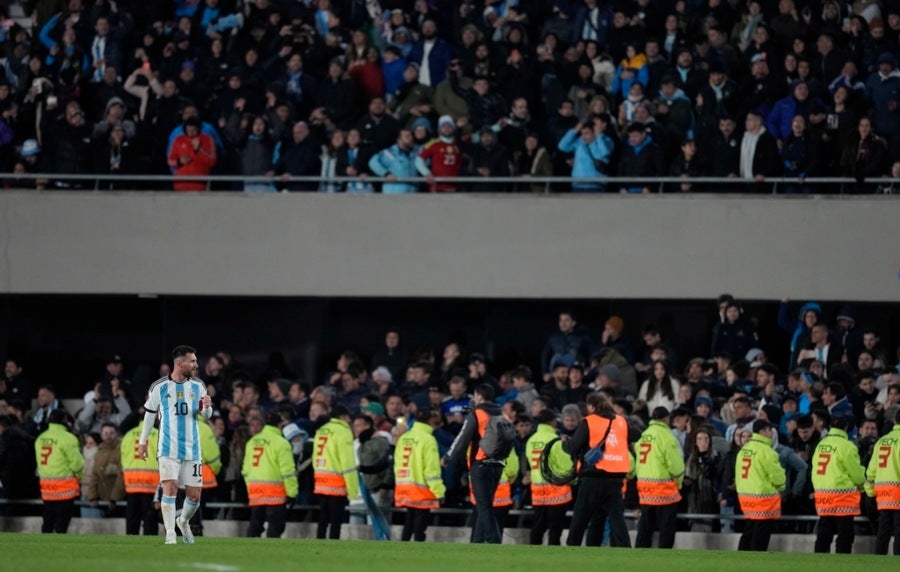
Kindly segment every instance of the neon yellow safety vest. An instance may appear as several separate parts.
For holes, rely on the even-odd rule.
[[[261,432],[254,436],[247,442],[242,471],[247,486],[249,506],[273,506],[284,504],[289,499],[297,496],[299,488],[291,445],[276,426],[266,425]]]
[[[525,449],[525,454],[529,463],[530,471],[532,502],[533,506],[554,506],[569,503],[572,499],[571,485],[554,485],[546,482],[540,469],[541,457],[546,446],[558,436],[555,430],[550,424],[543,423],[538,425],[533,435],[528,439]],[[555,443],[548,455],[548,462],[554,474],[567,474],[573,470],[573,462],[571,456],[563,451],[561,441]]]
[[[655,506],[675,504],[681,500],[680,488],[683,482],[685,466],[680,446],[668,426],[660,421],[653,419],[636,444],[637,467],[635,471],[637,478],[637,486],[641,505]]]
[[[772,445],[772,440],[760,434],[754,433],[749,441],[739,450],[736,458],[735,471],[736,486],[740,507],[748,520],[767,520],[781,518],[781,491],[785,489],[786,481],[785,472]]]
[[[878,440],[873,448],[873,455],[866,472],[867,479],[866,488],[867,495],[876,497],[878,510],[900,510],[900,425],[895,424],[894,429]]]
[[[356,498],[360,492],[353,445],[353,435],[347,422],[333,417],[316,432],[313,445],[313,458],[315,494],[330,496],[345,496],[351,499]]]
[[[865,481],[865,471],[861,464],[858,449],[849,439],[846,432],[833,427],[816,447],[811,460],[812,481],[816,509],[818,516],[860,516],[860,493]]]
[[[216,477],[222,468],[220,449],[212,428],[208,421],[200,415],[197,421],[200,439],[202,466],[202,489],[216,488],[217,484]]]
[[[151,429],[147,444],[147,449],[150,453],[145,460],[138,455],[138,448],[142,427],[138,425],[126,433],[123,437],[121,445],[121,459],[123,471],[123,476],[126,494],[155,494],[159,483],[158,461],[156,455],[158,439],[158,432],[156,428]]]
[[[84,466],[84,459],[80,449],[78,438],[73,435],[65,426],[55,423],[50,423],[47,430],[40,434],[35,441],[35,449],[42,499],[46,501],[63,501],[75,499],[80,496],[80,481]]]
[[[446,489],[441,477],[440,457],[437,442],[433,435],[433,428],[426,423],[417,421],[411,428],[397,439],[394,455],[395,494],[395,506],[419,509],[432,509],[439,508],[439,501],[445,497]]]

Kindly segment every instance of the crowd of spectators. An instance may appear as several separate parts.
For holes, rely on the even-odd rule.
[[[853,305],[844,305],[835,316],[825,317],[819,304],[811,302],[798,306],[782,301],[780,320],[790,339],[790,364],[778,364],[769,359],[781,341],[758,339],[755,322],[730,295],[722,295],[706,356],[678,356],[659,327],[649,324],[629,329],[619,316],[608,317],[599,336],[590,336],[570,311],[560,312],[557,330],[549,336],[535,368],[524,365],[505,371],[495,371],[489,358],[452,341],[439,352],[417,349],[397,331],[387,331],[382,348],[370,356],[361,356],[349,348],[341,353],[330,374],[314,382],[297,378],[285,362],[264,371],[249,371],[224,350],[204,357],[200,375],[214,401],[215,414],[210,421],[221,451],[222,467],[214,490],[205,492],[207,499],[239,503],[248,500],[240,472],[247,440],[262,429],[268,412],[280,415],[283,434],[292,442],[300,471],[300,505],[313,504],[311,450],[314,432],[333,416],[349,416],[359,443],[378,437],[392,444],[397,431],[423,409],[441,412],[441,423],[434,433],[442,455],[449,448],[468,411],[473,387],[486,383],[496,388],[497,401],[516,426],[518,455],[540,419],[556,417],[560,434],[571,434],[585,414],[585,398],[593,390],[605,394],[629,423],[629,441],[637,441],[655,407],[671,410],[671,427],[687,464],[682,513],[733,514],[737,509],[734,475],[736,451],[749,438],[754,420],[765,419],[777,428],[775,447],[789,478],[783,501],[786,515],[814,515],[809,459],[819,440],[827,434],[832,417],[852,417],[849,434],[859,448],[863,464],[867,466],[875,439],[890,430],[900,405],[900,348],[883,348],[877,332],[858,324]],[[32,438],[45,428],[50,411],[63,407],[52,386],[42,384],[36,391],[19,359],[8,358],[0,385],[0,478],[10,499],[36,495]],[[87,452],[103,447],[136,424],[142,414],[139,390],[128,381],[118,356],[112,357],[103,375],[71,415],[72,429],[81,435]],[[443,471],[448,507],[470,507],[463,467],[450,464]],[[122,500],[103,497],[103,490],[116,491],[115,486],[97,487],[108,473],[105,465],[86,470],[85,500]],[[529,507],[528,461],[523,459],[521,475],[513,484],[514,507]],[[730,521],[692,522],[694,529],[730,530]],[[626,496],[627,505],[637,505],[633,486]],[[863,502],[869,516],[876,510],[868,498]],[[390,489],[387,477],[372,487]],[[161,365],[160,375],[168,374],[168,364]],[[790,530],[811,530],[801,523]]]
[[[731,0],[262,0],[28,0],[21,3],[33,26],[22,27],[0,6],[0,162],[5,172],[56,174],[47,180],[9,179],[4,185],[73,188],[94,185],[63,174],[139,175],[144,174],[266,176],[268,182],[222,185],[250,191],[294,190],[398,193],[459,190],[524,191],[545,189],[537,184],[436,185],[431,177],[572,176],[575,182],[555,190],[647,192],[645,184],[603,184],[604,177],[734,177],[748,184],[715,190],[764,191],[763,179],[783,176],[797,180],[783,191],[807,194],[809,177],[846,176],[860,181],[845,191],[874,192],[866,178],[900,174],[900,72],[897,68],[900,33],[900,4],[894,0],[781,0],[774,2]],[[366,182],[367,177],[427,177],[427,185]],[[667,188],[674,192],[711,190],[686,181]],[[183,179],[175,190],[206,190],[206,183]],[[141,187],[141,183],[106,180],[99,188]],[[300,176],[321,177],[321,183],[291,180]],[[337,183],[333,176],[358,177],[357,182]]]

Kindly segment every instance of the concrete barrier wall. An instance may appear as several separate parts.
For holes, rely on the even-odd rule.
[[[893,301],[900,297],[900,202],[893,197],[797,198],[754,196],[669,195],[649,196],[412,196],[226,193],[203,195],[164,193],[7,192],[0,194],[0,293],[49,293],[304,296],[554,298],[711,298],[724,291],[739,291],[742,299],[777,299],[787,294],[796,299]]]
[[[739,534],[718,534],[698,532],[679,532],[676,536],[675,549],[683,549],[736,551],[738,546]],[[124,519],[86,519],[74,518],[69,530],[69,534],[124,534]],[[777,534],[772,536],[769,549],[778,552],[813,552],[815,535]],[[468,543],[471,529],[461,527],[430,526],[427,532],[427,542]],[[242,537],[246,535],[247,523],[236,521],[204,521],[204,534],[213,537]],[[41,521],[40,517],[22,517],[18,518],[0,518],[0,532],[40,533]],[[288,523],[283,539],[315,538],[316,523]],[[364,540],[373,540],[371,526],[346,524],[342,528],[341,539]],[[528,544],[529,529],[504,529],[503,544]],[[874,537],[858,536],[854,544],[854,553],[871,554],[874,547]],[[395,539],[399,539],[403,527],[394,525],[392,532]],[[562,541],[564,545],[569,531],[563,531]],[[631,530],[633,544],[637,533]]]

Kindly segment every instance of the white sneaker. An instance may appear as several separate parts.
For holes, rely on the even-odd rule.
[[[183,542],[186,544],[193,544],[195,539],[193,534],[188,523],[184,521],[180,516],[176,520],[176,526],[181,530]]]
[[[167,533],[166,536],[165,543],[166,545],[173,544],[177,544],[177,537],[174,531],[173,532]]]

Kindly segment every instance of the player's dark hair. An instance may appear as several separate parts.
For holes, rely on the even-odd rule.
[[[495,390],[491,385],[487,384],[479,384],[475,389],[475,393],[479,395],[487,402],[492,402],[495,397]]]
[[[196,354],[196,350],[189,346],[183,345],[179,345],[174,348],[172,352],[173,361],[186,356],[191,353]]]

